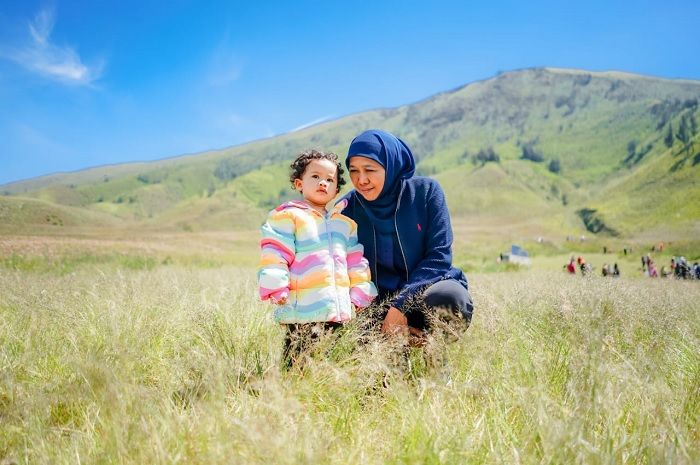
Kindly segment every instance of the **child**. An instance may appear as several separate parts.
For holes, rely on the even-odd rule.
[[[290,166],[292,170],[290,178],[293,188],[302,194],[303,200],[286,202],[269,213],[267,221],[262,227],[261,260],[258,274],[260,297],[276,305],[275,321],[286,326],[286,333],[282,365],[288,369],[300,357],[311,341],[326,330],[335,328],[354,317],[355,309],[365,308],[378,293],[371,280],[368,262],[363,256],[363,246],[357,241],[357,223],[340,213],[346,205],[346,201],[341,202],[328,212],[325,206],[335,198],[344,182],[342,167],[336,154],[312,150],[302,152]]]

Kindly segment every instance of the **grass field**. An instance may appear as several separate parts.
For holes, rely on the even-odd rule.
[[[369,464],[450,463],[698,463],[700,459],[700,283],[668,280],[582,278],[544,270],[469,275],[477,310],[473,323],[461,341],[446,345],[438,333],[426,355],[416,349],[405,353],[394,342],[372,337],[358,344],[361,333],[355,324],[323,341],[303,372],[280,373],[279,361],[282,332],[270,319],[270,308],[256,300],[254,269],[186,261],[137,263],[116,258],[84,260],[68,267],[0,265],[0,464],[15,463],[274,463]],[[16,260],[26,264],[29,259],[15,251]]]
[[[0,194],[0,464],[218,464],[413,464],[510,463],[541,464],[700,464],[700,282],[642,278],[640,257],[650,252],[659,270],[674,256],[700,261],[700,191],[697,179],[700,150],[698,82],[657,79],[623,74],[540,68],[505,73],[404,106],[359,113],[272,138],[190,156],[88,169],[3,185]],[[382,127],[405,138],[417,156],[417,170],[440,181],[450,205],[454,238],[454,264],[468,272],[476,308],[473,324],[459,341],[448,344],[438,332],[426,349],[406,349],[399,341],[363,332],[363,317],[322,341],[303,370],[282,373],[279,368],[283,330],[272,322],[271,308],[257,301],[255,277],[260,226],[268,210],[292,194],[287,179],[288,164],[297,152],[313,147],[344,154],[352,137],[368,127]],[[528,270],[495,260],[515,243],[529,251],[534,262]],[[561,270],[571,256],[583,256],[594,269],[590,277],[568,276]],[[620,265],[621,279],[599,277],[604,263]],[[498,157],[478,158],[488,148]],[[682,136],[681,123],[692,129]]]

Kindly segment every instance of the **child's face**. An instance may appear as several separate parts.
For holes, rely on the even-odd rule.
[[[301,179],[297,178],[294,182],[295,188],[302,193],[304,199],[313,207],[324,209],[326,205],[336,196],[338,190],[337,177],[337,166],[334,162],[324,159],[312,160],[306,167]]]

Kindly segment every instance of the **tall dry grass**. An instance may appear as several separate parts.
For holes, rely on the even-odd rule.
[[[268,307],[256,301],[253,270],[232,268],[207,269],[162,267],[142,271],[89,265],[64,275],[41,272],[0,270],[0,463],[271,463],[372,464],[395,463],[698,463],[700,459],[700,315],[700,283],[661,280],[587,279],[556,274],[515,273],[471,276],[477,309],[472,326],[458,343],[445,344],[437,336],[427,357],[417,349],[405,353],[378,337],[364,338],[355,325],[323,341],[303,370],[283,373],[278,369],[282,331],[271,322]]]

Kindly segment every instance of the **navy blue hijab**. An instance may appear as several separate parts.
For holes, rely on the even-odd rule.
[[[368,215],[379,228],[385,232],[393,225],[392,221],[396,208],[403,181],[412,177],[415,171],[415,162],[412,152],[406,143],[392,134],[379,130],[367,130],[354,138],[350,145],[345,163],[349,170],[350,159],[355,156],[360,156],[371,159],[381,165],[385,170],[385,180],[384,185],[377,199],[370,201],[362,198],[360,194],[356,193]]]

